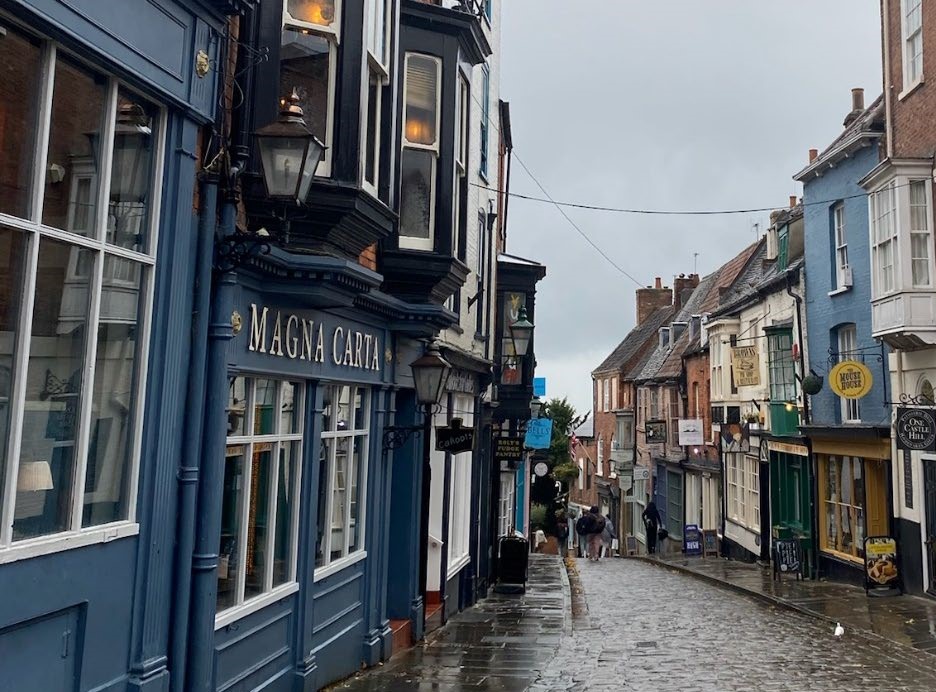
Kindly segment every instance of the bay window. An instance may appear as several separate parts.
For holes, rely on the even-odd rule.
[[[768,334],[769,360],[769,374],[770,396],[771,403],[779,403],[792,402],[796,400],[794,361],[792,351],[792,332],[788,330],[782,330]]]
[[[911,283],[914,288],[927,288],[931,286],[931,256],[932,234],[930,228],[930,184],[928,180],[912,180],[909,184],[909,219],[911,270]]]
[[[280,94],[288,95],[295,89],[298,94],[306,123],[312,131],[327,147],[315,173],[319,176],[331,175],[335,88],[338,50],[340,39],[341,0],[285,0],[282,41],[280,59]]]
[[[62,541],[43,541],[43,552],[105,539],[97,527],[110,525],[108,536],[134,534],[135,504],[156,247],[165,115],[161,109],[104,74],[73,61],[63,49],[10,27],[0,37],[0,59],[6,76],[0,91],[0,143],[5,168],[0,174],[0,388],[0,562],[18,559],[23,543],[61,533]]]
[[[404,95],[404,127],[401,163],[400,214],[400,248],[433,250],[436,197],[436,171],[439,153],[439,136],[441,72],[441,61],[436,57],[415,53],[407,53],[405,62]]]
[[[279,591],[296,581],[296,571],[303,426],[303,385],[294,382],[236,376],[231,379],[228,409],[228,433],[225,457],[222,505],[222,526],[219,542],[217,610],[221,615],[221,624],[238,613],[233,609],[271,592]]]
[[[317,530],[315,549],[315,566],[317,570],[351,557],[364,555],[364,510],[370,422],[370,392],[368,388],[349,385],[332,385],[325,388],[323,397],[322,438],[318,467]],[[326,572],[318,572],[317,579]]]
[[[878,296],[885,295],[895,290],[896,286],[895,268],[896,264],[897,224],[896,195],[896,181],[892,181],[870,196],[872,229],[871,230],[872,260],[872,283],[873,295]]]
[[[903,88],[905,92],[923,79],[923,67],[922,54],[923,50],[922,17],[922,0],[901,0],[902,56],[903,60]]]
[[[364,103],[362,111],[366,116],[361,153],[362,187],[376,197],[378,193],[381,142],[382,138],[382,93],[389,79],[389,67],[390,21],[392,17],[392,0],[368,0],[367,13],[367,80],[363,92]]]

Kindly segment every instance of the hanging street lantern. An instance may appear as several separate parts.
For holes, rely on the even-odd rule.
[[[538,419],[544,404],[538,396],[534,396],[530,402],[530,410],[532,419]]]
[[[446,386],[452,367],[441,355],[434,340],[429,345],[423,355],[411,364],[411,368],[415,385],[417,402],[428,407],[439,403]]]
[[[520,308],[517,321],[511,324],[509,328],[514,346],[514,351],[516,356],[521,357],[526,356],[528,351],[532,335],[535,326],[527,320],[527,315],[525,306]]]
[[[291,96],[285,100],[278,120],[259,129],[255,133],[267,195],[272,198],[293,200],[300,204],[306,200],[316,169],[325,151],[325,146],[306,125],[297,92],[293,90]]]

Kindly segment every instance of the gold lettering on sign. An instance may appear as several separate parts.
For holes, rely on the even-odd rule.
[[[339,326],[335,330],[333,334],[333,343],[332,358],[335,365],[342,365],[342,360],[338,344],[340,339],[343,334],[343,328]]]
[[[277,312],[273,335],[270,346],[270,353],[279,356],[283,356],[281,318],[280,312]]]
[[[298,318],[294,315],[289,315],[286,327],[286,353],[289,358],[293,359],[297,358],[298,337],[292,335],[292,329],[294,325],[298,325]]]
[[[264,307],[262,311],[262,315],[260,319],[257,318],[257,308],[256,304],[251,304],[251,328],[249,346],[249,351],[258,351],[261,353],[266,353],[266,320],[268,308]]]
[[[319,363],[326,363],[326,340],[323,323],[316,324],[315,320],[302,318],[295,314],[276,311],[269,333],[267,328],[270,309],[251,303],[248,350],[273,356]],[[367,370],[380,371],[380,344],[376,335],[337,325],[332,332],[331,360],[335,365]]]

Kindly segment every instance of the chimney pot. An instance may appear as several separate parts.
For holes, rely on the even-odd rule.
[[[854,88],[851,90],[852,98],[852,111],[861,111],[865,109],[864,100],[864,88]]]
[[[790,195],[789,198],[789,205],[791,208],[796,206],[797,202],[797,196],[795,195]]]
[[[815,161],[818,156],[818,150],[814,148],[810,149],[809,150],[809,162],[811,163]]]
[[[655,288],[660,289],[658,288],[662,288],[662,284],[661,277],[656,277],[655,280]]]

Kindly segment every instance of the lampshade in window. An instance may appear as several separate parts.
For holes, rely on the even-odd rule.
[[[436,137],[438,74],[439,62],[426,56],[410,55],[407,61],[406,88],[406,119],[405,132],[407,141],[417,144],[433,145],[436,141]]]
[[[287,6],[287,10],[290,16],[296,20],[322,26],[329,26],[334,22],[335,16],[335,0],[288,0]]]
[[[49,490],[53,489],[53,481],[49,461],[34,461],[32,462],[22,462],[19,467],[17,478],[17,492],[32,492]]]

